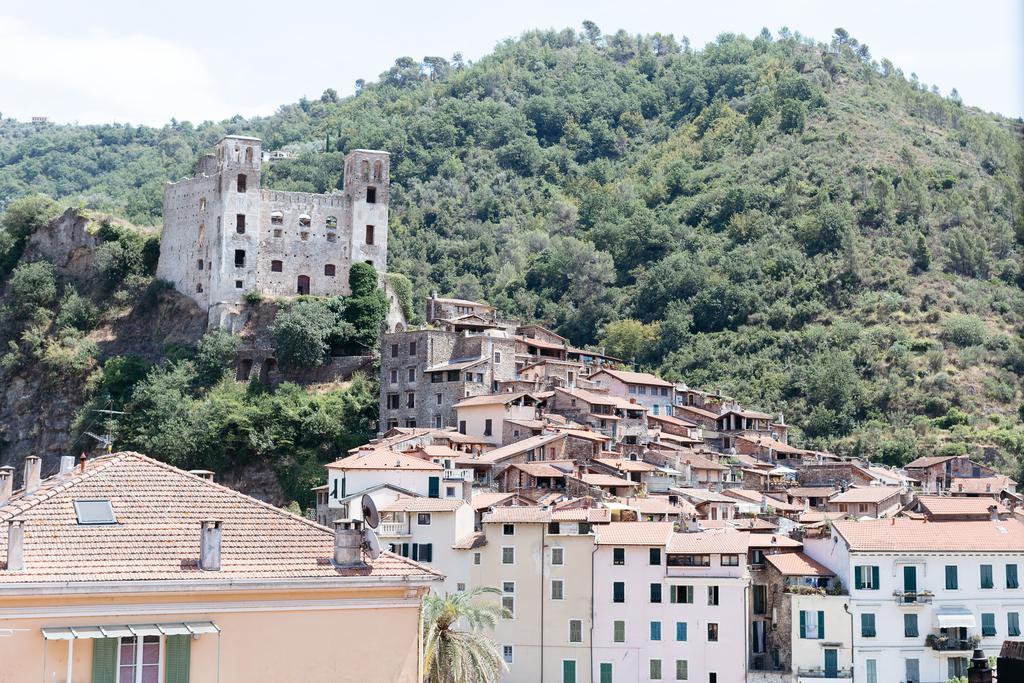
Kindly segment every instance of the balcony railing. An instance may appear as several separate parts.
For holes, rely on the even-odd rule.
[[[893,592],[893,595],[897,604],[902,605],[927,604],[933,603],[934,594],[929,591],[902,591],[898,590]]]
[[[409,524],[408,522],[390,522],[386,521],[380,523],[379,530],[379,534],[382,536],[388,536],[392,537],[397,536],[406,536],[411,535]]]
[[[847,668],[827,669],[820,667],[814,667],[812,668],[797,668],[797,677],[802,678],[841,679],[852,679],[852,668],[848,667]]]
[[[938,637],[928,637],[925,644],[935,651],[972,651],[976,648],[976,643],[968,639],[949,639],[943,636]]]
[[[473,481],[473,468],[446,468],[443,473],[443,477],[448,480],[452,480]]]

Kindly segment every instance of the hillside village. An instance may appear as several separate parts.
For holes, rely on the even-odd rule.
[[[8,680],[30,680],[42,665],[47,680],[87,681],[290,680],[417,681],[424,674],[420,628],[431,596],[471,595],[494,611],[495,623],[479,626],[498,648],[504,681],[686,681],[772,683],[860,680],[872,683],[896,681],[993,680],[990,656],[1006,682],[1021,663],[1020,615],[1024,608],[1018,569],[1024,561],[1024,500],[1013,479],[963,455],[925,456],[897,468],[793,445],[786,417],[743,404],[719,390],[666,380],[594,348],[581,347],[542,325],[508,319],[486,302],[430,295],[420,325],[397,315],[383,321],[379,341],[379,418],[376,437],[326,466],[307,517],[285,512],[221,485],[210,469],[181,470],[143,454],[123,451],[64,456],[55,475],[43,478],[40,457],[26,457],[17,490],[13,467],[0,468],[0,596],[0,635]],[[276,267],[266,250],[293,253],[274,241],[296,222],[301,250],[306,226],[325,242],[318,255],[349,268],[347,244],[374,234],[358,204],[387,194],[386,175],[371,179],[368,163],[359,187],[340,242],[319,234],[304,204],[324,201],[316,196],[289,196],[290,210],[248,216],[249,197],[223,209],[239,219],[220,221],[208,242],[202,227],[213,198],[188,195],[201,211],[164,232],[159,269],[171,258],[189,267],[174,286],[208,309],[210,326],[233,328],[245,315],[245,287],[281,298],[310,295],[310,278]],[[261,189],[231,168],[210,177],[208,192],[227,201]],[[253,139],[231,138],[218,149],[243,159]],[[194,286],[196,258],[217,264],[205,286]],[[246,243],[259,257],[222,261]],[[271,355],[252,376],[279,373]],[[274,635],[268,647],[251,647],[268,632]],[[375,256],[386,264],[386,233]]]

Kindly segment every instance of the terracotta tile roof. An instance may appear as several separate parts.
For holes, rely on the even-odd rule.
[[[518,469],[533,477],[540,477],[563,478],[568,474],[571,474],[574,468],[571,464],[567,467],[568,472],[555,466],[551,461],[536,461],[538,462],[520,463],[516,463],[509,466]],[[556,461],[562,463],[572,461]]]
[[[486,545],[486,537],[484,533],[480,532],[476,532],[456,541],[451,548],[456,549],[461,549],[465,550],[478,548]]]
[[[743,436],[742,435],[735,438],[752,443],[759,447],[771,449],[772,451],[790,454],[799,454],[807,452],[766,436],[759,437]]]
[[[814,524],[827,521],[842,519],[848,517],[847,513],[839,512],[828,512],[811,510],[800,514],[796,520],[802,524]]]
[[[1001,475],[973,478],[963,477],[952,478],[949,489],[951,493],[990,494],[998,494],[1004,489],[1012,489],[1016,486],[1016,482],[1009,477]]]
[[[604,508],[583,508],[577,507],[573,508],[556,509],[552,513],[551,521],[577,521],[595,523],[609,523],[611,520],[611,510]]]
[[[515,339],[516,341],[527,345],[550,350],[565,350],[565,343],[550,342],[531,337],[516,335]]]
[[[709,530],[699,532],[673,533],[667,549],[667,553],[694,554],[742,554],[747,552],[749,547],[750,533],[732,530]]]
[[[460,359],[453,359],[449,361],[426,368],[424,372],[436,372],[464,370],[484,362],[487,359],[482,358]]]
[[[1011,518],[1000,522],[984,521],[926,521],[901,518],[856,521],[850,520],[836,521],[833,526],[836,533],[845,540],[853,551],[885,551],[908,552],[938,551],[969,552],[1011,552],[1020,553],[1024,545],[1024,523]]]
[[[751,548],[800,548],[803,546],[802,542],[781,534],[750,533],[748,543]]]
[[[637,410],[644,411],[648,410],[645,406],[631,402],[621,397],[611,395],[605,392],[592,391],[580,388],[570,389],[557,387],[553,390],[583,401],[589,405],[606,405],[625,410]],[[608,415],[596,414],[597,417],[609,419],[613,419],[615,415]]]
[[[638,497],[620,498],[619,500],[625,505],[636,510],[639,514],[692,514],[696,513],[696,509],[692,504],[685,500],[680,500],[675,506],[669,502],[667,496],[661,495],[652,495],[645,498]]]
[[[752,517],[745,518],[737,518],[730,520],[713,520],[703,519],[699,520],[700,527],[706,529],[734,529],[743,531],[764,532],[769,532],[777,530],[778,526],[760,518]]]
[[[685,412],[689,412],[704,417],[714,419],[718,419],[718,414],[714,412],[695,406],[676,406],[676,410]]]
[[[454,404],[454,408],[490,405],[506,405],[526,396],[537,399],[528,392],[515,392],[513,393],[507,393],[491,394],[465,398]]]
[[[480,511],[496,505],[500,505],[515,497],[516,494],[511,492],[506,493],[500,492],[482,492],[473,494],[470,502],[476,511]]]
[[[494,308],[485,302],[484,302],[455,298],[437,297],[433,297],[427,301],[431,301],[441,303],[459,305],[477,307]]]
[[[575,429],[570,427],[554,426],[553,428],[559,433],[574,437],[594,442],[606,443],[612,438],[598,432],[584,429]]]
[[[462,498],[445,498],[411,497],[402,496],[380,507],[380,512],[437,512],[454,511],[467,504]]]
[[[692,501],[697,501],[697,504],[709,502],[713,502],[726,503],[736,505],[736,500],[720,493],[711,491],[707,489],[678,487],[671,487],[670,492],[685,496]]]
[[[444,469],[441,465],[418,457],[390,450],[373,450],[371,451],[362,451],[328,464],[327,468],[344,470],[359,469],[386,470],[419,470],[440,471]]]
[[[619,546],[628,545],[665,546],[673,532],[674,522],[612,522],[597,528],[595,541],[596,545],[612,545]]]
[[[690,428],[694,428],[698,426],[696,423],[682,419],[673,415],[648,415],[648,419],[673,425],[680,427]]]
[[[502,506],[493,509],[483,515],[482,523],[545,523],[551,520],[551,510],[530,506]]]
[[[25,521],[25,570],[14,572],[0,570],[0,584],[115,581],[184,581],[198,584],[218,581],[312,579],[352,576],[403,577],[433,579],[440,576],[435,570],[386,552],[360,569],[336,569],[332,563],[334,531],[215,483],[136,453],[122,452],[90,459],[84,473],[77,473],[63,481],[50,477],[41,489],[29,495],[18,493],[0,511],[0,523],[16,518]],[[210,519],[223,521],[220,571],[198,570],[200,522]],[[118,523],[110,525],[78,525],[74,500],[109,500]],[[6,558],[7,533],[0,534],[0,557]]]
[[[584,482],[592,486],[610,486],[614,487],[629,486],[637,486],[637,483],[626,479],[610,475],[591,473],[586,473],[580,477]]]
[[[606,373],[627,384],[641,384],[651,386],[674,388],[673,384],[662,379],[650,373],[637,372],[614,370],[606,368],[605,368],[591,374],[590,379],[601,373]]]
[[[646,472],[655,470],[656,466],[646,462],[614,458],[596,458],[595,461],[615,468],[625,472]]]
[[[768,506],[776,510],[787,512],[796,512],[803,509],[802,505],[781,501],[771,496],[767,496],[761,492],[747,489],[731,488],[723,490],[723,495],[759,505],[766,501]]]
[[[730,469],[728,467],[694,453],[679,456],[680,465],[684,463],[690,464],[692,468],[697,469],[722,471]]]
[[[935,465],[944,463],[947,461],[952,459],[958,456],[927,456],[917,458],[904,466],[904,469],[917,468],[927,468]]]
[[[923,511],[932,518],[948,516],[978,516],[987,518],[990,513],[988,508],[994,505],[998,514],[1008,514],[1009,510],[992,498],[988,497],[942,496],[928,496],[922,495],[917,498]]]
[[[449,457],[457,457],[463,455],[463,452],[457,451],[446,445],[441,445],[431,444],[418,447],[413,450],[422,452],[429,457],[440,457],[444,458]]]
[[[838,493],[829,499],[828,503],[881,503],[893,497],[897,497],[901,494],[900,488],[884,486],[869,486],[865,487],[851,487],[845,492]]]
[[[555,434],[545,433],[488,451],[475,458],[465,454],[458,462],[467,463],[494,464],[506,459],[555,442],[563,440],[567,437],[563,434]]]
[[[812,558],[801,552],[790,552],[766,555],[764,559],[782,574],[788,576],[811,576],[830,577],[836,574]]]
[[[804,498],[826,498],[839,490],[833,487],[824,486],[822,487],[792,487],[786,489],[786,493],[791,497]]]

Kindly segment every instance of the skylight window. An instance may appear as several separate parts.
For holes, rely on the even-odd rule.
[[[79,525],[101,525],[116,524],[117,520],[109,500],[75,500],[74,504]]]

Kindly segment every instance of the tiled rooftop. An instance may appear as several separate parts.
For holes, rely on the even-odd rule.
[[[1013,519],[996,522],[988,521],[930,521],[895,518],[882,520],[843,520],[834,522],[834,530],[855,551],[886,551],[909,552],[941,551],[952,552],[1024,552],[1024,523]]]
[[[672,522],[613,522],[608,524],[597,527],[595,542],[599,545],[614,545],[618,546],[629,545],[664,546],[672,534],[674,525]]]
[[[273,580],[353,576],[434,578],[439,574],[422,565],[386,552],[363,568],[338,570],[332,563],[334,531],[220,485],[136,453],[122,452],[89,460],[84,473],[76,471],[61,482],[55,477],[45,481],[43,487],[27,496],[19,492],[0,511],[0,524],[16,518],[25,521],[24,544],[25,570],[17,571],[0,570],[0,584],[64,582],[180,580],[193,582],[257,579]],[[199,571],[200,521],[223,521],[220,571]],[[79,525],[74,504],[75,500],[109,500],[118,523],[110,525]],[[0,534],[0,558],[7,558],[7,533]]]
[[[328,464],[327,468],[348,470],[355,469],[388,470],[418,470],[441,471],[445,469],[440,465],[421,458],[389,450],[374,450],[359,452]]]
[[[467,503],[460,498],[438,498],[401,496],[379,508],[381,512],[436,512],[455,511]]]
[[[836,575],[832,571],[812,558],[801,552],[791,552],[766,555],[764,559],[782,574],[788,576],[815,576],[828,577]]]
[[[849,489],[845,492],[839,493],[829,499],[828,503],[881,503],[892,497],[900,495],[900,489],[895,487],[881,486],[869,486],[860,488],[854,487]]]

